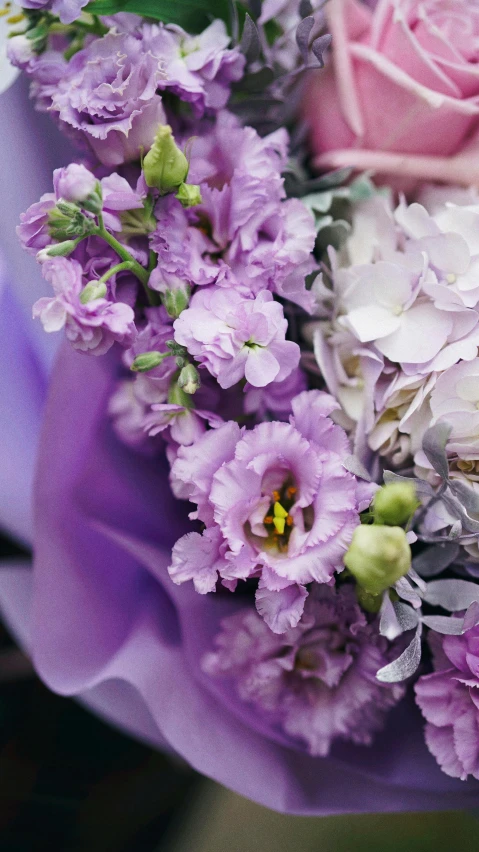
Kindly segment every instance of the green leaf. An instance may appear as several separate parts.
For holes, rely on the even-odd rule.
[[[97,15],[110,15],[122,12],[128,12],[166,23],[173,23],[179,25],[189,32],[200,32],[214,19],[219,18],[225,21],[228,27],[230,26],[231,10],[230,0],[93,0],[87,6],[85,11]]]

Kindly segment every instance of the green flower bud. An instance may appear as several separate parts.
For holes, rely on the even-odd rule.
[[[379,595],[407,573],[411,566],[411,550],[403,528],[396,526],[360,525],[354,531],[351,544],[344,558],[344,563],[361,587],[372,595]]]
[[[107,292],[107,288],[104,282],[95,280],[91,281],[84,287],[79,296],[80,302],[84,304],[97,299],[104,298]]]
[[[161,300],[169,316],[174,319],[178,318],[182,311],[188,306],[190,295],[190,288],[186,283],[185,289],[179,288],[170,290],[169,288],[163,293],[161,293]]]
[[[384,524],[394,526],[402,525],[406,523],[419,505],[414,484],[405,482],[396,482],[387,484],[377,491],[374,497],[373,506],[373,510],[375,521],[379,524]]]
[[[186,393],[192,395],[199,389],[201,382],[198,371],[191,362],[182,368],[178,380],[178,386]]]
[[[169,357],[169,353],[161,353],[157,351],[152,351],[138,354],[129,368],[135,372],[147,372],[155,368],[161,364],[165,357]]]
[[[162,195],[176,190],[186,179],[190,167],[184,154],[175,143],[171,127],[167,125],[159,125],[152,147],[143,160],[143,171],[146,183],[150,187],[156,187]]]
[[[77,244],[75,240],[66,240],[40,250],[37,254],[37,260],[40,262],[52,257],[65,257],[71,254],[75,249]]]
[[[202,199],[199,185],[183,183],[179,187],[178,191],[175,197],[178,199],[184,208],[196,206],[202,203]]]

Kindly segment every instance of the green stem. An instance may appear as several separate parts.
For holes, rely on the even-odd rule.
[[[125,261],[114,266],[105,273],[98,279],[98,283],[106,283],[107,280],[115,274],[124,270],[128,270],[132,271],[132,265],[130,261]]]
[[[153,293],[148,286],[149,272],[137,262],[123,245],[105,229],[101,214],[98,215],[99,227],[97,234],[102,238],[110,245],[123,261],[128,263],[131,270],[141,282],[145,290],[148,300],[151,305],[155,304]]]

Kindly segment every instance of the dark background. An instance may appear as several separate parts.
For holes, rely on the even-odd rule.
[[[26,657],[18,650],[5,629],[0,624],[0,852],[320,852],[449,852],[479,852],[479,820],[466,813],[371,815],[319,818],[286,817],[262,808],[201,777],[181,761],[155,751],[113,729],[72,700],[54,695],[39,681]],[[0,557],[26,554],[12,543],[0,537]]]

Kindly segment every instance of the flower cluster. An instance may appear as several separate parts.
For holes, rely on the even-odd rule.
[[[294,740],[301,740],[311,755],[327,756],[335,739],[349,740],[357,744],[370,745],[375,732],[382,726],[385,714],[402,698],[405,688],[402,684],[385,685],[376,681],[375,674],[387,661],[392,649],[387,641],[379,635],[377,624],[369,623],[358,605],[352,587],[345,585],[336,590],[323,586],[317,586],[306,602],[302,621],[279,636],[272,633],[258,615],[250,610],[243,610],[225,620],[215,642],[217,649],[203,657],[203,669],[213,677],[234,679],[238,695],[268,717],[272,726],[277,726]]]
[[[387,200],[377,197],[358,206],[351,235],[338,258],[333,258],[332,289],[324,298],[334,302],[330,318],[319,325],[315,332],[316,355],[331,392],[338,398],[354,426],[357,447],[364,453],[366,448],[379,453],[397,467],[413,455],[419,464],[428,464],[421,450],[423,436],[428,427],[441,419],[451,419],[451,425],[462,434],[457,418],[465,403],[473,410],[475,402],[474,387],[479,339],[479,293],[475,271],[478,254],[479,215],[475,205],[448,204],[432,214],[419,202],[408,205],[403,202],[394,210]],[[464,461],[468,458],[467,450],[452,439],[450,450]],[[460,385],[451,393],[460,376],[471,376],[469,392]],[[368,234],[362,230],[367,219]],[[459,399],[464,392],[467,400]]]
[[[321,3],[271,0],[251,5],[240,35],[219,18],[191,33],[179,25],[126,13],[97,17],[83,0],[24,0],[24,31],[11,34],[9,56],[30,79],[32,98],[80,148],[82,158],[53,173],[53,188],[23,213],[17,231],[24,249],[36,257],[53,294],[35,301],[33,312],[48,333],[62,329],[74,350],[99,356],[112,351],[96,374],[93,360],[62,353],[74,375],[95,376],[110,422],[104,492],[86,500],[98,534],[151,570],[148,583],[194,587],[200,598],[179,587],[171,597],[210,623],[206,646],[188,621],[188,645],[208,689],[274,742],[325,758],[338,740],[368,746],[416,674],[427,639],[434,650],[432,674],[422,671],[415,684],[416,701],[426,720],[426,744],[446,774],[479,779],[477,693],[479,610],[479,204],[476,190],[415,185],[419,177],[439,178],[444,155],[452,155],[459,184],[477,122],[477,11],[469,2],[394,0]],[[394,182],[385,191],[368,174],[350,181],[350,170],[315,176],[310,166],[375,167]],[[126,575],[108,579],[108,599],[125,609]],[[168,556],[162,564],[153,542],[165,514]],[[300,76],[304,64],[329,65],[297,88]],[[313,134],[309,144],[296,119],[304,112]],[[156,623],[155,594],[147,596]],[[418,153],[436,158],[429,169]]]

